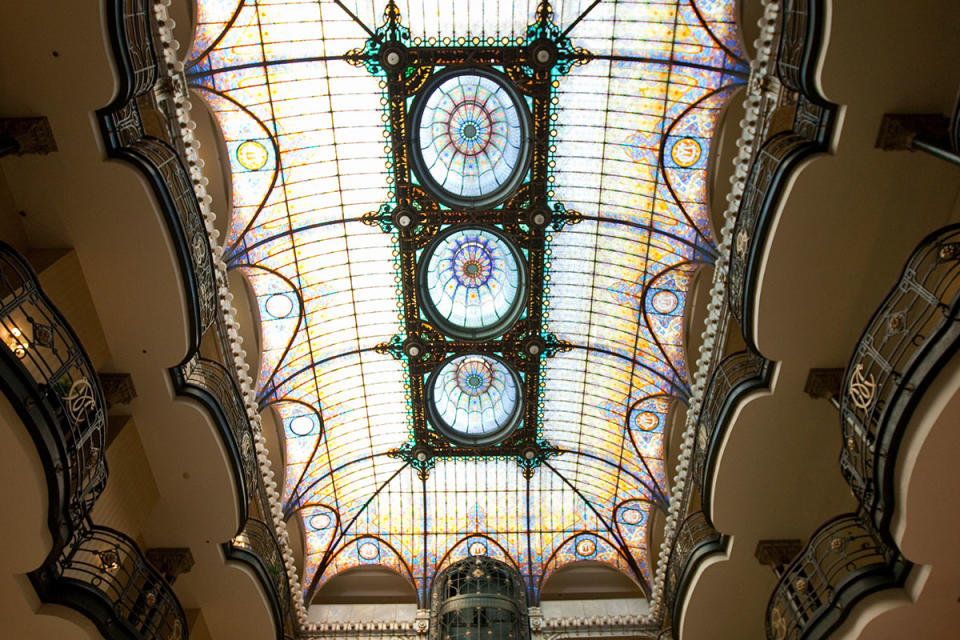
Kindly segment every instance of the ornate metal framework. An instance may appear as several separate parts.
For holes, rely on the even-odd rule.
[[[766,614],[766,636],[768,640],[787,640],[825,636],[841,622],[855,602],[874,591],[901,585],[910,569],[910,565],[895,546],[889,545],[862,514],[843,514],[829,521],[816,531],[799,555],[781,576],[769,602]]]
[[[108,155],[133,163],[147,178],[165,218],[177,260],[180,264],[188,307],[189,349],[182,363],[169,370],[176,392],[198,399],[213,417],[233,468],[240,519],[238,530],[243,532],[262,524],[258,518],[270,519],[262,461],[255,449],[257,436],[250,413],[251,405],[241,393],[243,379],[238,360],[241,350],[233,336],[237,329],[227,295],[225,271],[218,270],[209,235],[213,225],[198,153],[199,143],[181,123],[189,103],[185,78],[176,69],[172,34],[165,6],[152,0],[107,0],[107,26],[121,79],[116,99],[97,113]],[[224,544],[227,555],[245,562],[257,572],[272,604],[277,638],[294,635],[297,622],[288,584],[264,578],[260,567],[283,557],[281,544],[274,536],[247,553],[234,553],[232,541]],[[64,604],[86,606],[84,599],[71,592],[62,590],[54,594]],[[138,583],[131,582],[128,595],[137,593]],[[187,629],[181,612],[181,629]],[[62,575],[50,574],[61,583]]]
[[[588,53],[571,49],[563,37],[573,28],[573,24],[562,35],[550,21],[548,14],[542,14],[525,40],[526,46],[514,46],[510,43],[485,46],[481,43],[465,42],[438,43],[434,42],[412,42],[400,23],[396,13],[391,17],[388,10],[387,22],[376,33],[370,32],[371,38],[365,49],[353,53],[353,62],[367,67],[371,72],[384,78],[384,87],[389,97],[391,88],[390,77],[401,92],[406,90],[408,83],[422,74],[424,83],[430,77],[434,66],[457,64],[466,65],[495,66],[507,73],[512,69],[518,69],[526,75],[520,79],[509,77],[520,85],[539,75],[566,73],[572,64],[590,59]],[[482,219],[493,225],[498,225],[511,232],[517,231],[525,242],[535,242],[540,239],[539,265],[544,266],[543,239],[546,228],[558,229],[565,224],[579,221],[579,216],[556,205],[551,209],[546,209],[546,199],[537,200],[545,191],[545,184],[534,181],[538,149],[535,148],[529,181],[501,208],[476,211],[443,209],[420,187],[410,180],[409,164],[403,165],[407,177],[406,192],[401,193],[399,179],[396,200],[409,206],[407,213],[413,213],[411,220],[417,222],[405,231],[395,224],[400,218],[393,216],[400,207],[388,207],[369,217],[368,222],[379,226],[387,232],[396,233],[400,242],[414,249],[407,252],[407,259],[415,265],[419,242],[426,242],[446,224],[467,223]],[[421,344],[430,347],[429,351],[418,351],[421,359],[417,365],[423,370],[429,370],[429,365],[443,360],[445,356],[470,350],[476,352],[486,349],[492,353],[499,353],[496,348],[510,346],[505,342],[511,338],[513,349],[534,344],[540,347],[537,357],[529,359],[519,356],[524,365],[533,368],[534,364],[567,347],[539,329],[533,331],[529,342],[518,341],[516,335],[511,333],[498,340],[492,340],[480,343],[448,341],[436,332],[429,336],[425,331],[432,328],[419,318],[421,333],[415,336],[424,340]],[[264,560],[264,566],[273,567],[278,542],[267,536],[252,536],[240,536],[231,544],[232,548],[247,551]],[[439,443],[448,447],[446,451],[406,447],[396,453],[426,473],[429,469],[435,456],[446,455],[451,448],[448,443]],[[140,132],[136,131],[139,123],[136,108],[129,108],[117,116],[117,129],[129,137],[118,136],[121,141],[139,140]],[[409,353],[404,349],[410,345],[401,338],[413,335],[409,333],[381,346],[382,350],[390,353],[401,359],[409,359]],[[491,448],[489,455],[502,456],[514,456],[527,452],[513,444],[512,449],[507,442]],[[128,69],[132,78],[136,78],[138,90],[148,90],[155,79],[151,76],[141,78],[141,68]],[[399,103],[389,100],[387,109],[392,119],[395,108],[403,114],[410,103],[398,93],[396,97]],[[396,54],[398,63],[402,61],[406,66],[396,69],[392,77],[382,64],[394,60],[390,53]],[[393,156],[401,150],[398,144],[406,139],[402,134],[406,129],[395,129]],[[539,175],[541,180],[549,171],[549,161],[545,160],[549,147],[540,146],[540,160],[546,162],[545,167]],[[416,311],[418,307],[417,300],[404,295],[404,314],[411,308]],[[273,587],[279,591],[286,592],[281,580],[264,580],[266,587]],[[553,67],[542,68],[542,51],[546,56],[555,55]],[[138,6],[147,4],[132,0],[118,0],[117,6]],[[159,178],[170,191],[170,185],[179,182],[164,174]],[[163,159],[149,156],[148,161],[140,164],[149,173],[149,165]],[[394,156],[393,161],[393,174],[399,178],[401,172]],[[171,228],[185,224],[183,220],[171,217]],[[138,14],[128,20],[132,24],[139,24],[144,15]],[[385,46],[394,42],[399,43],[404,49],[389,50]],[[243,534],[256,529],[250,525],[260,522],[251,518]],[[545,115],[549,117],[549,101],[542,100]],[[194,185],[198,179],[193,170],[194,163],[190,161],[190,174],[194,179]],[[541,89],[549,97],[551,86],[542,85]],[[168,200],[161,198],[169,210],[178,211],[176,207],[170,207]],[[459,53],[459,63],[446,61]],[[189,201],[192,197],[187,183],[187,192],[183,199]],[[427,339],[437,337],[439,342],[427,345]],[[222,394],[215,394],[215,402],[223,402]],[[210,301],[209,296],[201,295],[201,303]],[[230,353],[231,344],[227,344],[223,354]],[[405,288],[409,279],[406,272],[403,279]],[[181,100],[181,91],[174,92],[177,100]],[[200,286],[199,293],[207,293],[207,288]],[[541,449],[533,454],[549,455]],[[170,71],[170,75],[175,78],[179,77],[177,72]],[[398,251],[398,260],[402,265],[401,257],[404,253]],[[152,73],[152,58],[147,66]],[[531,97],[531,104],[536,107],[536,100]],[[182,146],[178,146],[177,151],[184,154]],[[286,619],[286,615],[278,613],[278,617]],[[268,519],[268,514],[264,513],[259,516]],[[176,118],[170,117],[171,122],[175,124]],[[297,598],[286,598],[288,603]],[[479,455],[475,450],[469,455]],[[121,116],[130,118],[121,121]],[[536,208],[539,203],[545,208]],[[181,204],[178,195],[177,206]],[[517,349],[516,353],[525,353]]]
[[[530,636],[530,624],[528,618],[523,580],[517,571],[501,561],[482,556],[460,560],[441,572],[434,581],[431,598],[430,640],[469,640],[473,638],[493,637],[499,640],[527,640]]]
[[[384,78],[389,123],[395,206],[384,204],[378,212],[366,215],[364,221],[398,237],[397,254],[401,275],[402,307],[406,336],[398,335],[377,348],[408,364],[414,439],[391,453],[415,466],[424,478],[437,457],[514,457],[527,473],[558,451],[540,436],[539,405],[544,359],[571,347],[544,330],[544,283],[548,264],[546,238],[548,229],[560,230],[565,224],[579,222],[580,216],[558,204],[548,204],[550,117],[555,77],[592,57],[585,50],[575,49],[554,24],[549,4],[543,2],[524,42],[516,44],[460,43],[456,46],[412,40],[393,1],[387,5],[383,23],[371,37],[362,51],[352,51],[346,59]],[[451,68],[496,70],[528,104],[531,113],[529,174],[502,205],[453,208],[443,207],[437,195],[418,183],[409,142],[410,103],[428,89],[437,72]],[[502,337],[476,341],[456,338],[445,334],[421,313],[423,292],[417,282],[417,257],[443,229],[454,225],[489,226],[505,233],[526,258],[529,295],[522,315]],[[500,442],[464,448],[456,446],[430,426],[425,409],[425,380],[448,356],[495,353],[522,375],[524,403],[523,418],[516,431]]]
[[[900,443],[907,423],[923,391],[938,370],[958,349],[960,302],[958,283],[960,276],[960,225],[950,225],[931,234],[920,243],[907,262],[900,277],[874,315],[859,341],[846,371],[840,399],[840,409],[843,446],[840,458],[841,471],[862,508],[885,536],[894,512],[894,468]]]
[[[747,344],[755,350],[753,306],[756,296],[760,259],[770,231],[773,217],[790,178],[807,158],[815,154],[828,152],[837,123],[838,107],[822,95],[817,84],[817,63],[822,54],[823,33],[827,12],[824,0],[785,0],[782,4],[781,25],[774,42],[777,53],[770,61],[771,68],[762,85],[754,89],[761,96],[758,108],[760,119],[756,124],[758,134],[753,139],[751,168],[745,182],[731,247],[728,295],[731,311],[742,328]]]

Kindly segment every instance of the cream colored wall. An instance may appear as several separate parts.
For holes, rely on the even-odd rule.
[[[27,250],[27,256],[38,273],[40,285],[66,319],[80,340],[96,371],[111,371],[112,359],[97,312],[90,294],[77,253],[70,249],[36,250]]]
[[[0,170],[0,239],[9,244],[19,251],[24,251],[27,246],[27,241],[21,218],[20,211],[17,207],[9,188],[5,174]]]
[[[158,501],[159,495],[134,419],[130,418],[106,451],[109,474],[107,487],[93,508],[92,517],[95,523],[117,529],[139,540],[149,517]]]
[[[2,543],[0,547],[0,621],[3,638],[55,638],[65,640],[99,638],[99,634],[83,619],[62,608],[41,605],[26,575],[40,565],[51,549],[52,541],[47,523],[47,483],[39,456],[30,435],[4,394],[0,394],[0,502],[3,506],[2,527]]]
[[[960,83],[960,42],[953,26],[960,21],[960,4],[931,0],[908,4],[884,0],[866,10],[857,3],[830,2],[830,40],[821,76],[826,96],[844,106],[834,153],[811,160],[792,183],[774,225],[763,260],[754,328],[761,353],[780,362],[772,394],[758,396],[739,409],[722,448],[713,491],[714,521],[720,531],[732,535],[731,556],[702,569],[686,603],[681,637],[685,640],[762,637],[765,608],[776,579],[771,569],[758,564],[753,553],[759,540],[777,538],[807,539],[826,519],[857,507],[837,465],[841,446],[839,414],[827,401],[810,399],[802,390],[812,367],[845,367],[868,319],[893,284],[910,252],[922,236],[955,219],[960,168],[918,153],[877,151],[873,145],[883,112],[950,112]],[[917,636],[894,618],[914,622],[937,639],[942,615],[918,602],[912,614],[902,607],[853,632],[845,631],[835,636],[871,639]],[[955,603],[960,575],[940,570],[940,581],[922,580],[922,597]],[[944,488],[956,486],[956,479],[927,462],[924,466]],[[904,597],[893,590],[878,595],[867,607]],[[928,519],[919,529],[929,532],[934,523]],[[957,514],[951,497],[945,509]],[[935,617],[920,622],[925,613]]]

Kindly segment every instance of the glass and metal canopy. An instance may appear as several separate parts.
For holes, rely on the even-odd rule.
[[[435,574],[471,554],[501,560],[521,573],[533,603],[544,580],[559,567],[585,559],[621,568],[645,590],[649,576],[649,516],[667,504],[663,430],[672,403],[686,401],[688,380],[682,341],[685,300],[695,268],[715,257],[707,207],[706,169],[718,115],[747,74],[733,25],[733,0],[586,0],[566,2],[198,0],[198,24],[186,73],[219,122],[232,180],[232,218],[224,245],[230,267],[243,271],[256,295],[263,355],[257,381],[260,403],[278,412],[285,432],[285,512],[302,517],[306,542],[306,598],[344,569],[372,564],[390,567],[407,577],[425,600]]]

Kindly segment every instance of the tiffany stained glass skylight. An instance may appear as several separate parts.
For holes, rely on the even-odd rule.
[[[220,123],[232,180],[232,215],[224,249],[230,266],[246,274],[259,308],[262,359],[257,379],[260,404],[279,416],[285,438],[285,514],[304,523],[306,598],[345,569],[372,564],[396,569],[416,587],[423,604],[436,572],[473,553],[501,560],[518,569],[535,604],[542,584],[557,568],[586,559],[617,567],[648,589],[650,513],[668,507],[663,435],[667,412],[689,392],[682,340],[685,300],[695,269],[716,257],[706,203],[706,169],[718,114],[747,75],[732,22],[733,0],[575,0],[554,3],[467,1],[200,0],[187,77]],[[458,335],[456,326],[490,330]]]

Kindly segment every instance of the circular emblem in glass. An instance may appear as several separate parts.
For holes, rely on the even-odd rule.
[[[420,182],[442,202],[452,207],[474,209],[498,204],[511,195],[526,173],[530,152],[528,107],[519,94],[503,76],[487,69],[448,69],[435,75],[424,89],[414,105],[411,116],[412,156],[414,170]]]
[[[432,374],[426,385],[427,413],[435,428],[452,441],[462,445],[475,446],[493,443],[504,437],[518,425],[522,412],[522,390],[520,377],[513,369],[497,357],[478,354],[470,354],[453,357],[443,362]]]
[[[522,313],[526,297],[525,263],[520,252],[508,238],[494,228],[474,227],[453,227],[440,234],[421,256],[418,268],[422,306],[428,318],[446,333],[465,339],[485,339],[502,333],[515,323]]]

